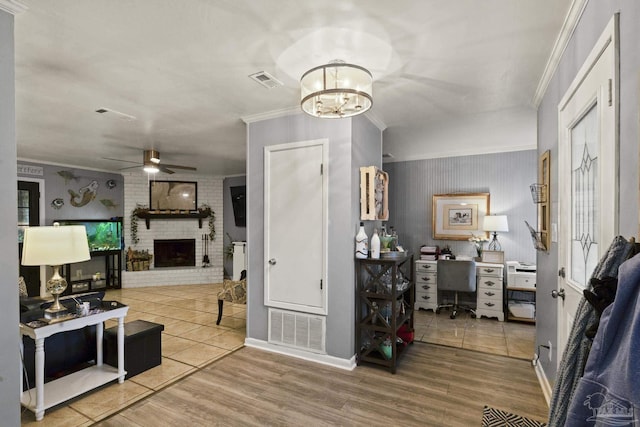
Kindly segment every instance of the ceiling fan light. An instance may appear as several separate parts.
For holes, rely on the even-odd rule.
[[[159,168],[154,164],[153,163],[149,163],[144,165],[143,170],[148,173],[155,173],[159,172]]]
[[[354,116],[365,112],[372,107],[372,75],[368,70],[360,66],[339,61],[335,61],[312,69],[303,74],[300,81],[301,89],[301,107],[304,112],[315,117],[330,118],[340,118]]]
[[[154,150],[145,150],[144,153],[143,159],[143,163],[146,165],[150,163],[157,164],[161,163],[160,162],[160,156],[158,151]]]

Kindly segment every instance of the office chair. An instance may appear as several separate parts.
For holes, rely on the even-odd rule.
[[[476,292],[476,263],[472,260],[465,261],[455,260],[438,260],[437,265],[437,290],[455,291],[454,304],[445,304],[437,306],[436,313],[439,313],[440,309],[451,307],[452,311],[450,317],[451,319],[455,319],[459,307],[458,302],[458,292]],[[475,310],[470,307],[463,307],[470,312],[473,318],[476,318]]]

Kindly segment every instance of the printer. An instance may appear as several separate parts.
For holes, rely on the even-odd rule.
[[[535,289],[536,285],[536,265],[517,261],[506,261],[507,271],[507,288],[514,288]]]

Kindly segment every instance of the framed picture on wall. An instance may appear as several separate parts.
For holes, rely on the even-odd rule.
[[[454,194],[445,194],[433,195],[432,208],[432,227],[434,239],[455,240],[466,240],[473,235],[483,235],[489,238],[488,233],[482,230],[483,221],[485,216],[489,214],[489,205],[490,193],[456,193]]]
[[[150,181],[149,194],[149,205],[151,210],[156,211],[176,211],[191,211],[197,209],[197,182],[173,181]]]

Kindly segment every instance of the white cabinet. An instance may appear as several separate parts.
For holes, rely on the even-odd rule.
[[[247,269],[247,253],[246,242],[233,242],[233,263],[232,280],[236,281],[240,279],[242,271]]]
[[[502,264],[477,263],[477,298],[476,315],[479,319],[482,316],[491,318],[495,317],[500,321],[504,321],[503,296],[503,275],[504,269]]]
[[[437,261],[417,261],[415,266],[416,282],[416,292],[414,308],[417,310],[421,308],[436,311],[438,302],[437,281]]]
[[[500,321],[504,321],[503,296],[503,286],[504,268],[502,264],[485,263],[477,262],[477,293],[476,314],[477,318],[483,316],[491,318],[496,318]],[[437,261],[427,261],[421,260],[416,262],[415,270],[416,278],[416,295],[414,308],[417,310],[421,308],[436,311],[438,304]]]

